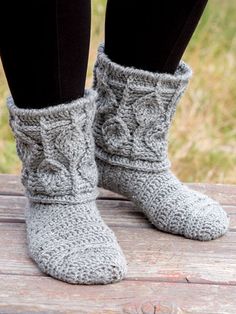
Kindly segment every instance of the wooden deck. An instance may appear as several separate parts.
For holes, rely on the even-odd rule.
[[[118,195],[102,190],[98,202],[98,206],[106,222],[115,232],[127,258],[129,269],[127,278],[120,283],[104,286],[82,286],[66,284],[42,274],[27,256],[24,217],[25,198],[18,177],[7,175],[0,175],[0,313],[41,313],[75,313],[82,314],[86,313],[101,314],[123,313],[128,314],[155,314],[159,313],[172,314],[236,314],[236,186],[192,184],[193,188],[206,193],[220,202],[231,216],[230,230],[224,237],[210,242],[201,242],[189,240],[176,236],[157,231],[149,224],[142,214],[138,213],[131,203]]]

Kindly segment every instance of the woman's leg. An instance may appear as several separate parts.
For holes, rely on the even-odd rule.
[[[3,2],[1,6],[2,11],[1,21],[0,52],[5,72],[12,95],[17,106],[25,108],[40,108],[61,103],[70,101],[83,96],[86,76],[90,36],[90,25],[91,5],[90,0],[49,0],[33,1],[29,0],[17,1],[8,0]]]
[[[84,86],[87,64],[90,27],[90,0],[27,0],[12,4],[13,10],[3,12],[10,21],[3,32],[1,47],[3,62],[8,80],[15,102],[10,96],[7,101],[10,115],[10,123],[16,139],[17,152],[23,164],[22,171],[22,180],[29,199],[26,217],[28,248],[29,253],[42,271],[58,279],[75,284],[105,284],[121,280],[126,272],[126,261],[113,233],[105,224],[100,215],[95,202],[97,194],[97,170],[94,156],[93,127],[96,94],[91,88],[84,93]]]
[[[161,72],[174,73],[189,41],[196,27],[208,0],[182,0],[178,1],[150,0],[144,1],[128,0],[108,0],[106,13],[105,36],[105,51],[112,61],[127,66],[132,66],[137,68],[155,72]]]
[[[99,186],[123,195],[134,202],[135,206],[144,213],[157,229],[189,238],[199,240],[210,240],[220,237],[226,232],[229,225],[229,220],[226,213],[218,203],[207,196],[190,189],[180,182],[171,171],[171,164],[168,157],[168,134],[178,101],[186,88],[192,72],[189,66],[180,60],[205,5],[205,0],[160,1],[156,0],[142,2],[131,0],[108,0],[105,48],[100,46],[94,71],[94,86],[98,92],[96,117],[94,127],[97,163],[100,175],[99,180]]]

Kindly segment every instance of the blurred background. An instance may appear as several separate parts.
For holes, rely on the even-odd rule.
[[[194,74],[187,92],[179,104],[175,120],[171,130],[169,140],[170,144],[169,154],[174,172],[185,182],[236,183],[236,0],[210,0],[199,25],[183,58],[193,68]],[[8,116],[5,104],[9,91],[1,64],[0,65],[0,173],[20,174],[21,164],[16,154],[15,143],[8,124]],[[88,88],[92,81],[92,70],[96,55],[97,46],[103,39],[104,17],[106,0],[92,0],[93,8],[93,18],[92,35],[87,84]]]

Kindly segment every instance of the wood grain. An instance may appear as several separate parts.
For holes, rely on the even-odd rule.
[[[41,313],[56,313],[60,314],[64,313],[79,314],[118,314],[122,313],[129,314],[191,314],[235,314],[235,308],[236,286],[225,286],[202,284],[190,284],[167,283],[159,283],[147,281],[130,281],[126,280],[112,285],[104,286],[77,286],[71,285],[46,277],[29,277],[0,275],[1,286],[0,293],[0,310],[1,314],[8,313]]]
[[[234,314],[236,306],[236,186],[229,185],[187,184],[193,188],[211,196],[223,204],[230,217],[230,230],[226,235],[216,240],[208,242],[195,241],[158,231],[149,223],[142,213],[138,212],[134,205],[123,197],[108,191],[100,190],[100,196],[97,204],[105,221],[114,231],[127,258],[129,271],[126,279],[119,283],[106,286],[82,286],[70,285],[51,278],[40,272],[36,265],[28,256],[27,252],[26,233],[24,219],[24,212],[26,205],[26,199],[23,195],[23,190],[17,176],[5,175],[0,175],[0,314],[34,313],[43,314],[57,313],[70,314],[110,314],[114,313],[137,314],[157,314],[161,313],[174,314]]]

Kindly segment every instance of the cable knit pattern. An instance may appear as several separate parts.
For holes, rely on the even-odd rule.
[[[30,255],[42,271],[58,279],[75,284],[105,284],[121,280],[126,272],[126,261],[113,233],[106,225],[102,219],[96,207],[95,201],[97,194],[97,170],[94,155],[94,142],[92,134],[92,125],[94,117],[96,92],[88,90],[84,97],[69,103],[37,110],[31,109],[19,109],[15,105],[11,96],[8,100],[8,105],[10,116],[10,122],[16,141],[18,155],[22,161],[22,181],[29,201],[26,213],[27,237]]]
[[[160,230],[184,236],[188,238],[200,240],[209,240],[214,239],[224,234],[228,228],[229,220],[225,212],[219,204],[207,196],[192,190],[181,183],[170,170],[171,163],[168,158],[168,133],[176,108],[179,99],[183,93],[192,74],[191,70],[184,62],[180,63],[174,75],[155,73],[121,66],[113,62],[105,55],[103,45],[100,45],[94,71],[94,88],[98,91],[97,108],[94,127],[97,163],[99,171],[99,185],[105,188],[124,195],[134,202],[139,209],[144,212],[151,222]]]

